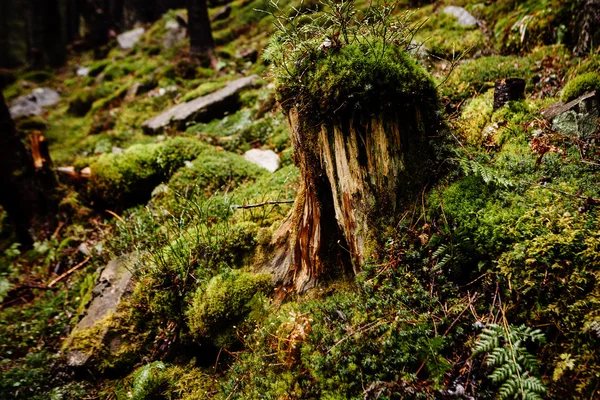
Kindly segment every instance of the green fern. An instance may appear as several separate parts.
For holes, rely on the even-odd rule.
[[[486,354],[486,364],[495,369],[489,377],[494,384],[500,385],[498,392],[498,399],[512,399],[541,400],[547,390],[539,378],[534,375],[538,373],[537,358],[526,350],[525,343],[542,343],[546,340],[540,329],[533,329],[522,325],[518,327],[511,326],[506,328],[495,324],[490,324],[479,336],[472,355]]]
[[[509,188],[515,186],[513,182],[506,178],[502,176],[495,171],[490,168],[486,167],[474,160],[463,157],[458,158],[458,163],[466,176],[473,175],[481,177],[483,181],[487,184],[493,183],[505,188]]]

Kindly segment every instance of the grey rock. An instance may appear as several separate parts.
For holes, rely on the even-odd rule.
[[[597,92],[589,92],[566,104],[559,102],[542,111],[542,116],[547,120],[551,122],[554,129],[566,135],[575,136],[581,140],[588,140],[592,138],[596,131],[597,121],[600,116],[600,110],[599,97]]]
[[[477,25],[477,19],[462,7],[454,6],[446,6],[443,11],[445,13],[453,16],[457,18],[459,25],[467,27],[472,27]]]
[[[185,39],[187,35],[187,31],[186,27],[181,25],[178,21],[174,20],[168,20],[166,23],[166,27],[167,31],[163,43],[163,48],[170,49]]]
[[[131,49],[137,44],[141,37],[145,32],[145,28],[137,28],[132,30],[131,30],[118,35],[117,37],[117,41],[121,49]]]
[[[82,242],[78,247],[78,251],[85,255],[86,256],[90,256],[91,254],[91,250],[87,244],[88,243]]]
[[[89,67],[81,67],[77,69],[76,74],[83,77],[88,76],[90,69]]]
[[[137,95],[139,91],[141,86],[141,82],[135,82],[128,88],[124,99],[126,101],[125,102],[129,103],[133,101]]]
[[[271,172],[275,172],[279,167],[280,160],[278,155],[274,151],[270,150],[251,149],[244,154],[244,158],[248,161],[265,169]]]
[[[90,328],[99,323],[112,312],[116,311],[122,299],[131,294],[133,276],[131,270],[136,257],[130,254],[116,258],[110,261],[101,273],[100,277],[92,291],[93,298],[88,306],[86,313],[75,328],[72,334],[73,335],[82,330]],[[91,350],[88,352],[80,350],[76,343],[70,343],[69,347],[77,350],[67,350],[66,358],[68,366],[75,367],[85,366],[92,355]],[[104,341],[108,333],[108,328],[99,334],[98,341]],[[115,347],[111,339],[110,348]]]
[[[187,121],[194,121],[209,120],[222,115],[226,112],[235,110],[238,106],[237,98],[239,93],[243,90],[253,86],[259,78],[253,74],[252,76],[241,78],[231,82],[223,88],[205,96],[200,97],[185,103],[179,104],[166,111],[161,114],[146,121],[142,125],[143,129],[150,134],[155,134],[161,132],[166,126],[173,125],[183,127]]]
[[[55,90],[43,87],[41,88],[36,88],[29,94],[19,97],[12,102],[10,106],[10,112],[12,119],[21,116],[30,116],[39,115],[43,112],[43,108],[54,105],[60,100],[60,95]]]

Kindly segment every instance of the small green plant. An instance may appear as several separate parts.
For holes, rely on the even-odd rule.
[[[527,400],[541,400],[547,389],[536,375],[538,367],[536,357],[526,349],[526,343],[545,343],[545,338],[541,330],[527,327],[523,325],[517,327],[511,326],[502,326],[491,323],[479,336],[473,354],[475,356],[486,352],[486,364],[494,369],[493,373],[489,376],[493,383],[501,385],[498,392],[499,399],[509,399],[513,398]]]
[[[564,88],[561,94],[561,101],[566,102],[573,100],[587,92],[591,91],[600,90],[600,74],[593,72],[590,72],[579,75],[568,82]]]
[[[437,98],[433,82],[426,72],[408,55],[408,51],[414,48],[413,38],[419,27],[410,22],[411,12],[394,15],[398,2],[385,3],[373,2],[364,10],[358,9],[354,0],[340,2],[327,1],[320,13],[287,17],[278,12],[274,13],[277,30],[264,53],[264,58],[273,64],[273,73],[277,80],[277,92],[284,110],[295,106],[302,115],[317,122],[327,118],[339,117],[343,113],[370,112],[375,109],[397,111],[402,103],[407,109],[415,106],[411,103],[418,93],[431,104],[431,112],[435,114]]]

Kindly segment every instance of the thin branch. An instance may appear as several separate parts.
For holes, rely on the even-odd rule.
[[[287,204],[291,204],[295,202],[295,200],[281,200],[279,201],[268,201],[260,203],[244,205],[233,205],[230,207],[234,210],[241,209],[247,209],[261,207],[269,205]]]
[[[50,288],[56,284],[75,271],[80,268],[88,262],[91,258],[89,255],[85,260],[78,264],[50,282],[47,287]]]

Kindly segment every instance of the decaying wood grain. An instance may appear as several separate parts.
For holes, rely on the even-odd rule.
[[[304,131],[296,109],[292,108],[287,116],[291,132],[295,160],[301,172],[300,188],[294,207],[279,229],[274,233],[271,243],[276,255],[263,267],[274,276],[275,281],[291,287],[300,292],[312,288],[324,277],[329,276],[329,267],[343,268],[344,260],[349,261],[355,273],[359,272],[362,264],[371,256],[370,252],[378,232],[373,231],[381,226],[381,220],[393,221],[402,202],[409,197],[415,187],[422,187],[429,158],[420,111],[415,107],[412,120],[403,120],[399,117],[378,115],[365,118],[356,117],[351,120],[323,124],[315,134]]]

